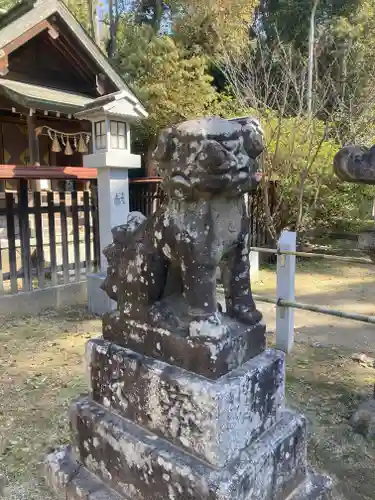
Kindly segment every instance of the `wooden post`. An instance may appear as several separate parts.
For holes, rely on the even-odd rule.
[[[39,146],[39,142],[35,132],[36,128],[36,117],[32,109],[27,117],[28,137],[28,142],[30,158],[30,165],[40,165]]]
[[[35,132],[36,126],[36,116],[31,108],[27,118],[28,138],[29,158],[30,156],[29,165],[40,165],[39,146],[39,141],[37,137]],[[40,191],[40,181],[36,180],[30,182],[32,191]]]
[[[281,298],[287,300],[295,300],[295,282],[296,256],[292,255],[277,255],[277,299]],[[294,308],[277,306],[276,319],[276,348],[288,353],[291,351],[294,339]],[[279,239],[278,248],[281,251],[296,251],[296,232],[283,231]]]
[[[18,200],[18,210],[19,224],[23,270],[24,275],[23,280],[23,291],[32,291],[32,271],[31,262],[30,239],[29,213],[28,184],[26,179],[20,179],[19,183]]]

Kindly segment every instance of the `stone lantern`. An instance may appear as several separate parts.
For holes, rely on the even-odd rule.
[[[104,248],[112,242],[112,228],[126,223],[129,211],[129,194],[128,169],[141,167],[141,157],[130,153],[130,146],[131,142],[130,129],[131,124],[147,117],[147,112],[137,98],[126,89],[115,93],[100,97],[86,105],[84,109],[76,114],[76,118],[90,121],[92,125],[92,153],[84,156],[83,161],[84,167],[97,169],[98,175],[99,221],[100,250],[101,248],[100,274],[88,276],[88,285],[89,305],[93,312],[102,313],[109,309],[106,296],[99,288],[107,268],[107,262],[102,252]]]

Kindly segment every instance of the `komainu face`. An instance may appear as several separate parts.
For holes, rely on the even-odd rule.
[[[232,197],[236,197],[252,189],[254,182],[254,176],[258,169],[257,158],[263,150],[263,133],[258,122],[252,118],[247,118],[228,120],[216,117],[212,117],[184,122],[176,126],[166,129],[160,136],[154,156],[159,164],[159,170],[164,180],[165,191],[171,198],[191,200],[223,194]]]

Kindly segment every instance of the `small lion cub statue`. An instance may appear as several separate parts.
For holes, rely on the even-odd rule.
[[[216,296],[217,269],[220,265],[225,294],[226,316],[246,325],[254,325],[261,320],[261,314],[257,311],[251,294],[249,256],[249,219],[243,195],[251,191],[259,180],[257,157],[263,152],[263,134],[258,122],[252,118],[222,119],[217,116],[183,122],[161,132],[154,155],[163,183],[164,201],[159,209],[147,219],[141,213],[130,213],[127,224],[113,229],[114,242],[104,252],[109,264],[107,277],[102,287],[113,300],[117,301],[119,312],[123,320],[132,319],[153,325],[188,330],[192,322],[207,322],[214,325],[220,324],[223,315]]]

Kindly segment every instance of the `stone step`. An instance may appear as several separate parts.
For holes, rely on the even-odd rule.
[[[98,475],[108,486],[125,495],[131,490],[133,500],[232,500],[272,500],[284,498],[296,489],[306,476],[306,426],[304,418],[286,410],[277,424],[263,434],[261,438],[240,453],[237,459],[225,468],[217,468],[195,457],[145,429],[111,412],[87,398],[82,398],[74,404],[71,410],[71,424],[80,460],[93,473]]]
[[[286,500],[332,500],[332,488],[333,484],[332,480],[328,477],[324,475],[316,474],[312,472],[308,472],[307,478]]]
[[[247,447],[265,431],[275,424],[284,408],[284,388],[285,372],[284,353],[269,349],[216,381],[188,372],[181,368],[142,355],[101,339],[96,339],[88,342],[86,350],[86,361],[88,366],[91,396],[98,403],[181,447],[215,466],[223,467],[235,459],[241,450]]]
[[[71,447],[68,447],[47,456],[44,462],[44,471],[49,487],[54,491],[58,498],[66,500],[130,500],[130,497],[119,494],[107,486],[96,476],[81,465],[74,459]]]

